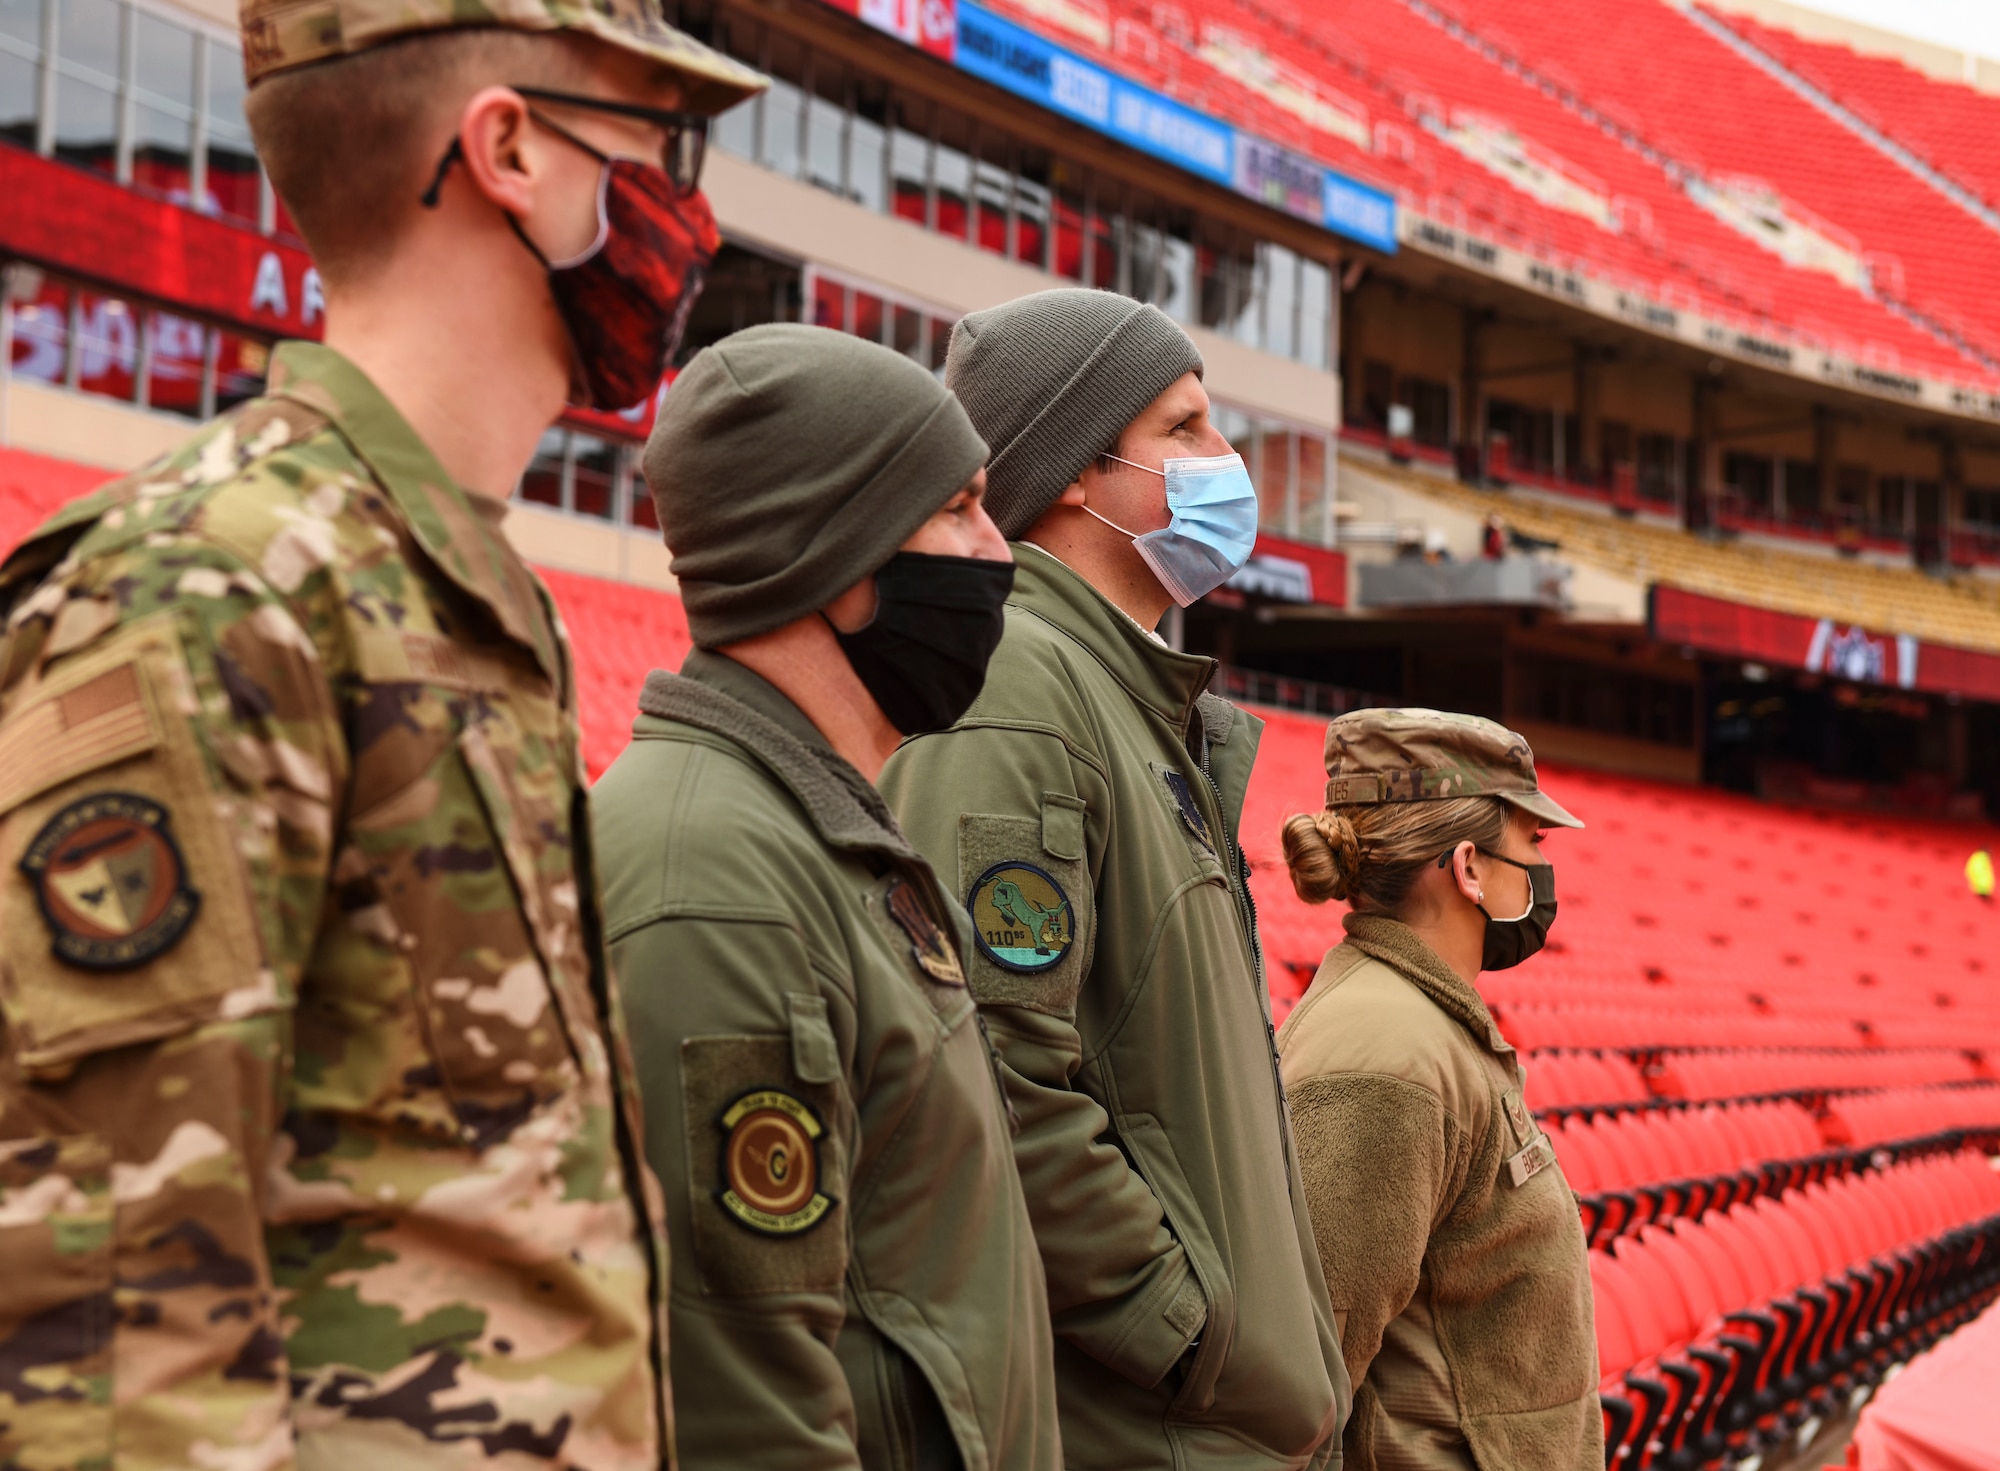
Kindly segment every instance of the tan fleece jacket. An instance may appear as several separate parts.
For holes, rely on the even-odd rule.
[[[1596,1471],[1604,1457],[1587,1252],[1573,1197],[1551,1150],[1523,1104],[1521,1067],[1478,996],[1403,924],[1380,916],[1349,915],[1346,941],[1332,951],[1278,1037],[1305,1191],[1355,1396],[1344,1443],[1347,1471]]]

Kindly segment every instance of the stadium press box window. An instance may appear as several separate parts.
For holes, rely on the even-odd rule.
[[[719,149],[883,213],[1084,285],[1109,289],[1153,303],[1184,324],[1202,326],[1262,351],[1329,371],[1334,285],[1327,267],[1276,244],[1215,223],[1067,158],[1059,157],[927,99],[899,94],[885,81],[758,22],[720,11],[677,19],[774,78],[769,92],[721,116],[712,139]]]
[[[125,0],[0,0],[0,140],[92,169],[204,211],[270,227],[276,207],[257,162],[244,116],[241,50],[232,35],[188,21],[168,18]]]

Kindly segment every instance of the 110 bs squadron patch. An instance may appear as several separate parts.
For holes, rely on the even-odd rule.
[[[819,1190],[820,1144],[825,1128],[812,1108],[784,1090],[764,1087],[739,1096],[717,1120],[723,1134],[719,1203],[740,1225],[761,1234],[782,1236],[803,1233],[819,1223],[836,1202]]]
[[[32,839],[18,865],[34,887],[58,958],[85,969],[116,971],[140,966],[174,946],[193,923],[200,906],[200,894],[188,887],[185,861],[170,832],[168,810],[148,798],[129,793],[102,792],[74,801],[57,812]]]
[[[990,867],[975,881],[967,902],[980,949],[997,964],[1010,971],[1035,973],[1060,963],[1075,940],[1075,927],[1069,900],[1057,881],[1037,866],[1010,860]]]

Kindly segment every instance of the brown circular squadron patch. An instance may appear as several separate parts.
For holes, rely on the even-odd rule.
[[[785,1236],[802,1233],[817,1225],[836,1202],[819,1190],[819,1146],[825,1130],[813,1108],[784,1090],[764,1087],[741,1095],[717,1120],[724,1134],[721,1163],[722,1185],[716,1195],[722,1207],[741,1225],[760,1234]]]
[[[185,861],[171,834],[169,811],[151,799],[130,793],[101,792],[76,800],[55,813],[33,838],[18,865],[33,885],[58,958],[84,969],[112,971],[139,967],[174,946],[192,925],[200,907],[200,894],[188,886]]]

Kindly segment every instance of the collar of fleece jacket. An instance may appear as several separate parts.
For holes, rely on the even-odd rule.
[[[1496,1054],[1512,1054],[1515,1050],[1502,1036],[1479,994],[1458,976],[1406,924],[1387,916],[1350,912],[1342,921],[1350,942],[1365,953],[1397,970]]]

